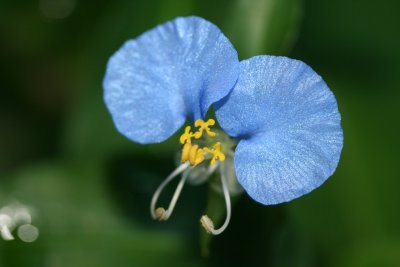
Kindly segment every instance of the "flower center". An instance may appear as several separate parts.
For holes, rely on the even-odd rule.
[[[207,232],[216,235],[221,233],[225,230],[229,223],[231,215],[231,207],[230,194],[236,194],[238,186],[233,169],[233,150],[235,143],[232,139],[220,130],[210,130],[216,123],[214,119],[209,119],[206,121],[199,119],[194,123],[195,131],[193,131],[191,126],[185,127],[184,133],[180,136],[179,141],[183,146],[181,152],[181,164],[163,181],[154,194],[150,206],[150,211],[153,218],[161,221],[168,220],[172,213],[184,185],[187,181],[193,184],[199,184],[207,180],[214,173],[219,173],[220,183],[217,190],[223,194],[226,206],[226,215],[225,220],[220,228],[215,229],[212,221],[207,215],[203,215],[200,221]],[[155,206],[162,191],[173,179],[181,174],[181,178],[177,186],[167,209]],[[207,160],[210,164],[205,164]]]
[[[195,122],[195,127],[198,128],[196,132],[191,132],[191,126],[187,126],[184,132],[180,138],[180,143],[184,145],[182,149],[181,163],[189,162],[191,166],[195,166],[201,163],[206,159],[209,158],[211,159],[210,164],[215,165],[218,159],[221,162],[225,160],[225,154],[221,152],[221,143],[213,140],[210,141],[209,139],[213,139],[217,136],[216,132],[211,131],[210,127],[215,125],[215,120],[211,119],[207,120],[206,122],[200,119]],[[211,147],[205,146],[201,147],[197,144],[192,144],[192,139],[193,137],[196,141],[203,137],[204,134],[203,143],[207,144],[211,143]],[[206,134],[205,136],[204,131]]]

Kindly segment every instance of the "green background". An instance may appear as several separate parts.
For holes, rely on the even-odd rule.
[[[0,207],[17,200],[35,210],[33,222],[41,231],[38,240],[33,243],[0,240],[0,266],[85,266],[341,266],[400,266],[400,170],[399,142],[400,58],[400,2],[393,0],[372,1],[318,0],[225,0],[221,1],[201,0],[94,1],[60,0],[19,1],[1,0],[0,8]],[[132,143],[117,133],[102,101],[102,80],[108,58],[125,41],[175,16],[198,15],[217,24],[237,49],[241,60],[259,54],[285,55],[302,60],[323,76],[337,98],[344,131],[344,147],[337,171],[322,187],[299,199],[278,206],[263,206],[254,202],[245,194],[235,202],[231,224],[223,234],[207,241],[197,221],[207,207],[208,186],[186,187],[171,219],[165,223],[152,222],[148,210],[151,196],[156,187],[173,168],[178,145],[175,137],[162,144],[143,146]]]

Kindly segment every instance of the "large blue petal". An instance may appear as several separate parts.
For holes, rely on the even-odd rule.
[[[126,42],[109,60],[105,77],[103,84],[105,101],[119,131],[130,139],[140,143],[149,143],[160,142],[168,138],[181,127],[187,118],[194,120],[204,117],[211,104],[226,96],[233,87],[239,74],[239,64],[236,52],[231,43],[214,24],[198,17],[176,18],[147,32],[137,38]]]
[[[216,116],[220,124],[227,133],[233,136],[242,138],[235,151],[235,169],[238,180],[251,197],[262,204],[276,204],[294,199],[311,191],[322,184],[336,169],[342,148],[343,142],[343,136],[340,116],[334,96],[320,76],[314,72],[311,68],[302,62],[284,57],[260,56],[241,62],[241,71],[239,79],[231,94],[217,104]]]

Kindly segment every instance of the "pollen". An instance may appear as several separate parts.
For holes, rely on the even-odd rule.
[[[180,137],[179,142],[184,145],[182,149],[181,160],[182,163],[189,161],[191,166],[195,166],[201,163],[206,159],[211,159],[210,162],[211,165],[215,165],[218,159],[221,162],[225,160],[225,156],[221,149],[221,145],[218,141],[216,144],[211,147],[201,147],[197,144],[192,144],[192,138],[199,139],[203,137],[205,138],[207,137],[212,138],[216,137],[217,133],[212,131],[210,128],[215,125],[215,120],[211,119],[207,120],[206,122],[200,119],[196,121],[194,126],[199,129],[193,133],[190,126],[185,127],[185,131]],[[208,136],[204,137],[204,131]]]

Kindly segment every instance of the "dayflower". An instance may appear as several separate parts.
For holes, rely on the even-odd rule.
[[[213,173],[218,172],[227,209],[225,221],[219,229],[215,229],[212,220],[205,214],[200,221],[208,233],[219,234],[227,227],[231,216],[230,194],[234,193],[237,181],[254,200],[267,205],[289,201],[311,191],[322,184],[335,170],[338,163],[343,142],[340,116],[334,96],[320,76],[304,63],[284,57],[258,56],[239,63],[237,54],[231,43],[215,25],[199,17],[180,17],[159,26],[124,44],[109,60],[103,85],[105,101],[118,130],[131,140],[144,144],[161,142],[173,135],[187,120],[194,125],[186,126],[178,141],[182,144],[181,163],[163,182],[156,191],[151,202],[150,209],[153,219],[167,220],[171,215],[183,186],[188,179],[195,183],[206,181]],[[182,173],[182,177],[167,209],[155,206],[158,198],[164,187]],[[207,110],[214,104],[217,121],[223,130],[216,128],[216,122],[213,118],[206,119]]]

